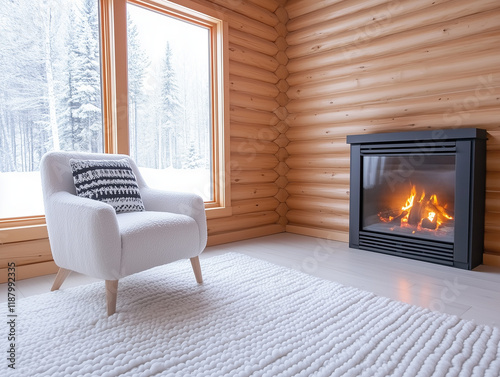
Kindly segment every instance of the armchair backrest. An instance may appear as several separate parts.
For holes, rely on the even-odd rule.
[[[54,193],[61,191],[65,191],[76,195],[76,191],[73,179],[71,166],[69,162],[71,158],[86,160],[117,160],[127,158],[136,176],[137,182],[140,188],[147,186],[135,163],[129,156],[121,154],[84,153],[80,152],[70,152],[56,151],[46,153],[43,157],[40,164],[40,168],[44,201]]]

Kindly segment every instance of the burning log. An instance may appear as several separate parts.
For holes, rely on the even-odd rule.
[[[401,225],[401,219],[405,217],[408,213],[408,211],[404,211],[398,214],[397,212],[389,210],[385,210],[387,211],[380,212],[378,215],[381,220],[386,223],[393,224]]]
[[[410,212],[408,218],[408,224],[416,226],[419,224],[422,218],[422,213],[423,207],[420,202],[415,202],[417,203],[414,203],[410,210]]]
[[[401,219],[405,217],[408,213],[407,211],[403,211],[400,215],[397,216],[389,222],[392,224],[394,224],[396,223],[400,225],[401,223]]]
[[[429,218],[425,218],[422,220],[421,227],[424,228],[432,230],[438,229],[437,228],[437,222],[435,217],[433,222]]]

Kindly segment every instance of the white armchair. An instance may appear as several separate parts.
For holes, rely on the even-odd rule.
[[[87,275],[105,280],[108,315],[115,314],[118,284],[120,278],[154,267],[182,259],[190,259],[197,282],[202,284],[202,278],[198,255],[204,250],[207,240],[207,227],[203,200],[200,196],[189,193],[171,192],[153,189],[147,186],[133,160],[125,155],[97,154],[70,152],[50,152],[43,156],[40,167],[46,220],[52,253],[55,262],[60,268],[51,290],[57,290],[72,270]],[[117,213],[109,203],[77,196],[70,159],[89,160],[118,160],[127,159],[135,175],[144,206],[146,211]]]

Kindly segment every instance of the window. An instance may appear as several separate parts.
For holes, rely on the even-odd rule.
[[[223,46],[226,42],[227,24],[212,15],[213,11],[188,0],[183,3],[193,9],[165,1],[143,0],[54,0],[33,3],[27,0],[11,0],[0,8],[0,57],[2,85],[0,89],[0,224],[0,228],[25,225],[28,216],[44,222],[38,171],[39,158],[48,150],[58,149],[131,154],[143,169],[174,170],[181,175],[193,170],[202,181],[192,189],[205,197],[208,217],[228,215],[229,180],[226,174],[229,136],[224,124],[228,111],[223,101],[229,89],[223,85],[228,73],[224,71]],[[183,71],[179,59],[189,52],[189,46],[178,51],[176,39],[163,38],[161,29],[153,29],[155,46],[145,40],[149,22],[139,12],[188,27],[186,34],[195,35],[187,43],[204,42],[204,47],[196,50],[196,57],[187,57],[197,61],[196,75]],[[166,65],[169,56],[176,89],[177,108],[161,108],[161,97],[169,93],[159,85],[169,71],[156,72],[152,69],[163,60]],[[163,56],[157,62],[151,55],[141,62],[138,53],[154,54],[155,49],[168,40],[170,52],[162,45]],[[180,181],[177,175],[167,177],[170,182]],[[192,89],[185,80],[196,82],[196,89]],[[199,107],[196,112],[190,112],[193,106]]]
[[[160,13],[128,3],[127,9],[127,29],[129,121],[130,153],[137,163],[149,186],[174,190],[197,192],[208,202],[213,201],[212,140],[210,53],[210,27],[182,20],[165,13]]]
[[[0,92],[0,219],[43,215],[43,209],[39,168],[40,157],[49,150],[74,150],[94,152],[103,152],[103,129],[101,109],[98,0],[57,0],[38,2],[23,0],[6,1],[0,9]]]

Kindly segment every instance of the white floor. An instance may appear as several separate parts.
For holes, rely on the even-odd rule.
[[[236,252],[302,271],[309,274],[372,292],[382,296],[473,320],[477,323],[500,327],[500,268],[481,265],[472,271],[465,270],[360,250],[351,249],[344,243],[285,233],[275,235],[210,247],[201,255],[201,265],[203,271],[203,259],[228,252]],[[49,275],[16,282],[16,293],[18,298],[49,292],[55,275]],[[66,280],[61,289],[99,281],[73,272]],[[7,300],[7,284],[0,284],[0,303]]]

